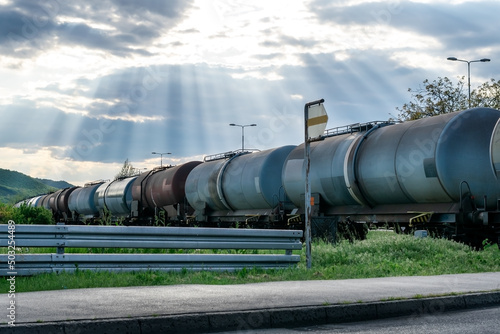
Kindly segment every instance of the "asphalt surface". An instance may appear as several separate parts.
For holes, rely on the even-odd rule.
[[[9,326],[9,302],[13,300],[7,293],[0,295],[0,308],[4,314],[0,319],[0,333],[147,333],[204,332],[228,330],[251,330],[259,328],[266,328],[366,320],[406,315],[416,315],[495,305],[500,305],[500,271],[491,273],[358,279],[278,282],[232,285],[184,285],[141,287],[84,289],[15,293],[15,327]]]

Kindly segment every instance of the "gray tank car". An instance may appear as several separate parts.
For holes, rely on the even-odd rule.
[[[195,219],[199,221],[239,221],[244,222],[274,219],[275,210],[279,208],[279,203],[287,202],[282,187],[281,174],[284,161],[295,146],[286,146],[255,153],[243,152],[210,157],[207,161],[193,169],[186,181],[186,197],[191,206],[195,209]]]
[[[97,189],[105,182],[95,182],[86,184],[82,187],[76,189],[70,194],[68,204],[69,209],[72,213],[73,221],[78,221],[81,219],[88,219],[98,217],[99,209],[97,208],[95,196]]]
[[[125,217],[130,216],[132,199],[132,185],[137,177],[128,177],[119,179],[101,184],[97,189],[95,193],[95,203],[99,212],[103,212],[108,209],[111,215],[117,217]]]
[[[497,176],[493,153],[500,157],[499,144],[493,139],[500,116],[500,111],[487,108],[477,108],[394,125],[378,124],[366,131],[355,133],[347,133],[311,143],[311,191],[318,198],[313,209],[317,214],[333,217],[339,222],[348,220],[377,223],[399,223],[405,227],[425,223],[456,239],[478,244],[487,235],[498,241],[498,203],[500,196],[500,182]],[[283,183],[286,193],[296,206],[303,208],[301,197],[304,193],[301,182],[304,169],[303,146],[299,146],[291,153],[284,164]],[[474,228],[478,233],[478,237],[472,237],[466,232]]]

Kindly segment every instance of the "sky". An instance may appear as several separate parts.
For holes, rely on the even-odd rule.
[[[303,143],[304,104],[322,98],[329,117],[327,128],[390,118],[398,114],[397,108],[412,99],[408,89],[421,88],[423,81],[446,77],[456,81],[467,74],[467,63],[447,61],[450,56],[465,60],[491,58],[491,63],[471,63],[471,87],[476,87],[492,78],[500,80],[500,1],[454,1],[274,0],[86,0],[0,0],[0,168],[15,170],[34,177],[64,180],[76,185],[99,179],[113,179],[127,158],[136,169],[147,170],[160,165],[161,156],[151,152],[163,153],[163,164],[178,164],[241,148],[242,128],[228,125],[258,125],[244,128],[245,148],[266,149]]]

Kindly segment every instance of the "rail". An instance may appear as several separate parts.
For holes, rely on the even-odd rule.
[[[196,270],[228,271],[244,268],[280,268],[291,267],[300,261],[300,255],[293,255],[292,251],[302,249],[301,239],[303,232],[298,230],[246,229],[210,228],[166,227],[96,226],[63,225],[16,225],[14,233],[15,247],[56,247],[57,253],[50,254],[25,254],[16,251],[14,269],[8,265],[13,255],[0,254],[0,277],[13,275],[24,276],[42,273],[83,270],[126,271],[153,270],[165,271]],[[65,248],[124,248],[159,249],[212,249],[285,250],[284,254],[242,254],[238,251],[234,254],[89,254],[65,253]],[[11,233],[7,225],[0,225],[0,247],[8,247]]]
[[[375,126],[379,124],[387,125],[391,125],[397,122],[392,121],[372,121],[370,122],[362,123],[358,123],[337,127],[330,129],[325,130],[323,137],[329,137],[358,132],[364,132],[369,130]]]
[[[241,149],[237,149],[239,150],[225,152],[212,155],[205,156],[204,158],[204,162],[207,162],[217,160],[226,159],[231,158],[236,155],[240,155],[257,152],[261,151],[258,149],[247,149],[243,150]]]

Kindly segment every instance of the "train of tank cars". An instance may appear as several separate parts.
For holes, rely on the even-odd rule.
[[[320,139],[311,143],[310,158],[310,181],[313,200],[312,211],[313,220],[317,219],[351,226],[362,236],[365,225],[393,225],[404,230],[425,229],[456,240],[479,246],[487,239],[500,244],[500,110],[487,108],[476,108],[403,123],[377,122],[351,125],[326,132]],[[194,161],[175,166],[154,169],[137,176],[110,181],[89,183],[82,187],[74,187],[26,200],[27,204],[51,209],[57,221],[75,222],[113,217],[127,224],[152,224],[160,218],[164,224],[183,224],[221,226],[232,223],[263,227],[297,226],[304,221],[304,145],[281,147],[258,152],[238,151],[205,157],[204,161]]]

